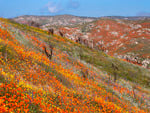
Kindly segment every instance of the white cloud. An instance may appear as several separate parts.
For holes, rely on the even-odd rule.
[[[66,11],[71,9],[75,9],[79,7],[79,2],[75,0],[63,0],[65,1],[61,0],[52,0],[47,4],[46,4],[45,8],[42,9],[45,10],[41,12],[47,12],[48,10],[49,13],[53,13],[54,14],[59,13],[63,11]]]
[[[48,11],[51,13],[57,13],[61,11],[62,9],[60,5],[52,2],[49,2],[47,5]]]

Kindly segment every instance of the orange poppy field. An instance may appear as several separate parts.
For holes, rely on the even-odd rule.
[[[0,113],[148,113],[150,112],[149,108],[150,108],[149,76],[150,72],[149,70],[113,57],[108,55],[103,52],[92,49],[61,36],[54,34],[53,35],[39,28],[32,27],[26,26],[28,25],[19,24],[7,19],[0,18]],[[45,46],[49,54],[50,52],[49,44],[53,46],[53,52],[51,60],[48,58],[44,51]],[[113,63],[119,66],[119,71],[117,71],[117,78],[114,82],[114,70],[111,65]]]

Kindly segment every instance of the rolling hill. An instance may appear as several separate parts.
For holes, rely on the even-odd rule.
[[[26,24],[32,26],[37,26],[45,30],[52,28],[54,29],[56,34],[60,34],[59,33],[60,30],[64,35],[66,37],[75,41],[80,37],[83,40],[87,42],[82,42],[82,45],[83,44],[101,51],[103,51],[110,55],[124,60],[129,62],[146,68],[150,68],[150,23],[150,17],[145,17],[141,16],[133,17],[111,16],[97,18],[87,17],[80,17],[69,15],[60,15],[56,16],[22,16],[14,18],[13,20],[19,23]],[[32,22],[36,22],[33,25]],[[87,43],[88,40],[88,45]]]
[[[80,24],[87,22],[91,22],[99,18],[89,17],[82,17],[70,15],[65,15],[49,16],[38,16],[28,15],[24,15],[26,16],[21,16],[14,18],[11,19],[19,23],[24,24],[29,24],[31,20],[32,21],[33,21],[40,24],[40,26],[53,26],[51,25],[56,26],[64,26]]]
[[[65,37],[62,37],[56,34],[50,34],[42,29],[29,26],[23,24],[19,24],[11,20],[0,18],[0,109],[2,113],[6,112],[37,113],[50,113],[54,112],[59,113],[107,113],[146,113],[150,112],[149,109],[150,81],[150,71],[143,67],[126,62],[125,61],[106,54],[105,52],[97,50],[75,42]]]

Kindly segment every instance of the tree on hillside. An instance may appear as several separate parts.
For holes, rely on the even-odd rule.
[[[59,32],[60,36],[63,37],[64,37],[64,35],[60,30]]]
[[[40,24],[34,21],[29,21],[28,24],[29,26],[38,27],[39,29],[40,25]]]
[[[55,29],[52,28],[48,29],[48,31],[49,35],[53,35],[54,34],[54,30]]]
[[[82,76],[85,80],[86,79],[89,77],[89,73],[88,69],[83,69],[81,70]]]
[[[53,51],[53,46],[51,45],[49,45],[50,52],[49,53],[47,49],[45,45],[44,47],[43,45],[44,51],[46,55],[49,59],[50,61],[52,59]]]
[[[113,63],[112,62],[112,67],[114,71],[113,70],[114,76],[114,82],[116,82],[117,78],[117,71],[119,70],[117,66]]]

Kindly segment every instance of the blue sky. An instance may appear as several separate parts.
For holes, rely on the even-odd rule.
[[[101,16],[150,16],[150,0],[0,0],[0,17],[10,18],[23,15],[55,15],[68,14],[80,16],[100,17]]]

